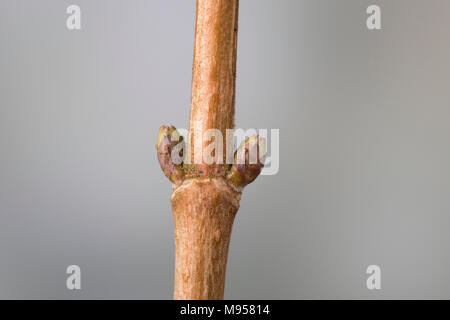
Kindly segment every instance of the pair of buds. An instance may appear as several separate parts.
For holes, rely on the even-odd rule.
[[[266,148],[266,142],[264,138],[254,135],[244,141],[235,152],[232,164],[227,165],[225,175],[227,182],[240,191],[248,184],[254,181],[260,173],[264,166],[265,158],[267,153]],[[158,158],[161,168],[165,175],[174,183],[178,183],[186,177],[193,167],[189,164],[186,164],[172,157],[175,155],[183,158],[184,143],[183,138],[178,132],[174,126],[161,126],[158,134],[156,147]]]

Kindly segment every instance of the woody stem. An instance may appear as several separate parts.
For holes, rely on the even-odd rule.
[[[197,9],[190,121],[190,153],[192,165],[188,165],[196,172],[196,176],[188,178],[174,189],[171,201],[175,227],[176,261],[174,299],[222,299],[224,294],[225,274],[229,243],[233,221],[239,206],[241,194],[229,186],[226,179],[227,171],[225,152],[223,164],[207,164],[203,162],[202,151],[209,142],[203,140],[202,134],[209,129],[219,129],[225,138],[227,129],[234,129],[234,112],[238,10],[239,0],[197,0]]]

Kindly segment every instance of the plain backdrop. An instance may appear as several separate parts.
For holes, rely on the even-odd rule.
[[[280,169],[278,175],[261,177],[245,190],[234,226],[229,255],[225,297],[231,299],[450,298],[450,87],[450,2],[443,0],[422,1],[410,0],[241,0],[237,75],[236,126],[242,128],[280,128]],[[80,299],[103,298],[171,299],[173,287],[174,257],[173,223],[170,206],[171,185],[159,168],[154,147],[159,126],[168,123],[183,128],[188,127],[195,16],[195,0],[70,0],[1,0],[0,5],[0,298]],[[66,27],[66,9],[71,3],[81,6],[82,30],[70,32]],[[382,9],[382,30],[369,31],[366,26],[366,8],[375,3]],[[66,267],[72,264],[82,267],[81,291],[66,290]],[[366,289],[366,267],[375,264],[381,267],[381,290]]]

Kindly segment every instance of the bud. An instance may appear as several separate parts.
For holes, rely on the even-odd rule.
[[[175,127],[171,125],[172,126],[161,126],[157,138],[157,144],[156,146],[158,158],[161,168],[165,175],[173,182],[177,182],[183,178],[183,169],[182,171],[183,164],[178,161],[174,162],[172,158],[172,151],[178,144],[183,143],[183,138],[178,132]],[[182,157],[183,148],[182,147],[179,156]]]
[[[232,166],[228,175],[228,179],[235,187],[242,188],[254,181],[260,173],[264,165],[265,158],[267,153],[266,140],[255,134],[243,142],[236,152],[234,158],[234,163]]]

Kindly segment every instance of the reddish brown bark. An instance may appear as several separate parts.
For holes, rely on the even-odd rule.
[[[211,179],[189,179],[180,187],[175,190],[172,196],[172,208],[174,217],[176,254],[174,299],[223,299],[226,268],[229,244],[234,218],[239,206],[241,193],[233,190],[229,187],[223,178]]]
[[[202,161],[200,153],[194,154],[194,148],[198,145],[206,146],[210,141],[203,141],[201,134],[194,134],[194,130],[205,133],[209,129],[218,129],[222,132],[222,136],[226,138],[226,129],[234,129],[234,110],[236,67],[237,33],[238,27],[238,0],[197,0],[197,14],[194,55],[190,119],[191,159],[197,158]],[[198,169],[204,176],[223,174],[222,165],[200,165]]]
[[[175,128],[162,126],[158,135],[157,150],[161,168],[174,185],[171,199],[175,230],[176,258],[174,299],[223,299],[226,268],[229,244],[234,217],[238,209],[243,187],[254,180],[261,170],[263,164],[226,164],[226,152],[223,153],[223,163],[208,164],[204,163],[201,152],[212,141],[204,141],[202,134],[209,129],[220,129],[224,138],[223,145],[225,145],[226,129],[234,128],[234,115],[237,37],[238,7],[239,0],[198,0],[196,25],[190,122],[190,147],[188,151],[192,161],[197,164],[176,164],[172,162],[171,151],[179,141]],[[248,151],[252,148],[248,141],[241,146],[242,156],[248,160]],[[200,146],[200,150],[195,147]]]

